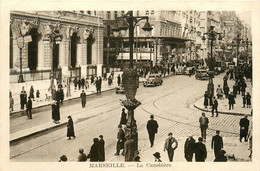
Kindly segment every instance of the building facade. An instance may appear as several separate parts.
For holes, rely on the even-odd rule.
[[[103,54],[103,21],[101,17],[82,12],[70,11],[11,11],[10,16],[10,82],[17,82],[17,79],[21,64],[25,81],[32,81],[50,78],[51,69],[59,73],[56,77],[68,76],[69,77],[88,77],[93,74],[100,76],[102,74]],[[17,40],[23,40],[23,47],[18,47],[22,43]],[[20,48],[22,53],[20,54]]]

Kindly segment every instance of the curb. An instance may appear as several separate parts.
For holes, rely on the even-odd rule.
[[[238,116],[243,116],[247,113],[240,113],[232,112],[228,112],[218,111],[219,114],[224,114]],[[194,107],[202,111],[206,112],[210,112],[212,111],[204,108],[199,107],[195,104],[194,103]],[[252,116],[250,115],[249,115],[250,117]]]

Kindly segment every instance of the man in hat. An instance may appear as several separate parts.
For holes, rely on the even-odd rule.
[[[204,138],[200,137],[199,136],[198,141],[200,141],[194,144],[195,158],[196,162],[205,162],[205,160],[207,157],[207,152],[206,147],[203,143],[203,139]]]
[[[160,153],[158,152],[154,153],[153,155],[155,158],[155,162],[162,162],[160,158],[161,158]]]
[[[216,117],[218,117],[218,102],[216,98],[215,97],[214,95],[213,99],[212,112],[212,116],[210,117],[214,117],[214,109],[216,112]]]
[[[173,161],[174,151],[178,146],[178,144],[177,140],[173,137],[172,138],[172,134],[171,131],[168,135],[168,137],[165,142],[164,148],[164,152],[166,149],[168,154],[169,160],[171,162]],[[175,145],[173,148],[173,144],[175,143]]]
[[[28,101],[26,105],[26,112],[29,119],[32,119],[32,110],[31,112],[32,108],[32,101],[30,95],[28,98]]]
[[[87,160],[87,156],[84,152],[84,149],[80,148],[79,151],[80,155],[79,153],[78,160],[80,162],[86,162]]]
[[[192,162],[193,156],[194,151],[193,146],[195,143],[195,138],[194,140],[193,136],[189,136],[186,140],[185,142],[184,149],[185,158],[188,162]]]
[[[125,133],[122,128],[122,125],[118,125],[118,128],[117,141],[116,151],[115,155],[119,155],[121,149],[124,149],[124,145],[125,141]],[[122,155],[124,152],[124,150],[123,150]]]
[[[152,148],[154,144],[154,142],[155,134],[157,133],[159,125],[158,127],[158,124],[156,120],[154,120],[154,115],[152,115],[151,114],[150,119],[147,123],[147,127],[146,125],[148,131],[150,143],[151,145]]]
[[[67,161],[67,157],[64,155],[63,154],[60,158],[59,162],[66,162]]]
[[[80,95],[81,100],[82,104],[82,108],[84,108],[86,103],[86,94],[83,89],[82,92]]]
[[[201,117],[199,119],[200,126],[201,132],[201,136],[204,140],[205,142],[206,140],[206,129],[207,131],[209,121],[207,117],[206,117],[204,112],[203,112]]]
[[[105,142],[103,138],[103,135],[100,135],[99,138],[100,138],[99,141],[99,161],[104,162],[105,160]]]
[[[240,143],[243,137],[244,138],[246,143],[247,141],[247,137],[249,125],[249,120],[247,119],[248,115],[247,114],[244,116],[245,117],[241,119],[239,125],[240,123]]]
[[[216,135],[212,137],[211,148],[215,150],[214,151],[215,158],[217,158],[219,154],[219,152],[223,147],[223,140],[221,136],[219,136],[220,132],[218,129],[216,132]]]

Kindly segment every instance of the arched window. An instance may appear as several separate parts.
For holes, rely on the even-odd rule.
[[[76,66],[77,54],[77,45],[79,38],[77,35],[77,33],[73,33],[72,37],[71,38],[71,62],[70,60],[71,64],[71,67],[75,68],[74,67]]]
[[[38,61],[38,42],[41,38],[41,35],[38,33],[37,28],[32,28],[30,32],[29,31],[29,35],[31,35],[32,41],[28,43],[28,68],[31,70],[36,70],[37,65]]]

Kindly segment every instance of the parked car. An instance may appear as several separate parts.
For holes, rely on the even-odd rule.
[[[117,88],[116,86],[116,94],[124,94],[124,88],[121,83]]]
[[[161,80],[161,75],[159,74],[153,74],[149,75],[150,76],[146,79],[147,80],[143,82],[143,86],[145,87],[150,86],[154,86],[161,85],[163,82],[162,78]]]
[[[196,71],[195,78],[197,79],[206,80],[204,79],[209,79],[209,75],[207,71],[208,70],[203,69],[199,69]]]

